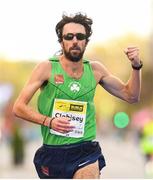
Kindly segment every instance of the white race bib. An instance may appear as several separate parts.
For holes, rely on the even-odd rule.
[[[49,131],[53,134],[59,135],[67,137],[71,137],[78,138],[83,137],[84,133],[85,123],[86,118],[87,102],[77,101],[69,100],[59,99],[55,99],[53,109],[52,117],[66,117],[70,118],[70,121],[71,125],[75,126],[75,129],[74,127],[73,131],[66,133],[61,133],[56,131],[52,129]]]

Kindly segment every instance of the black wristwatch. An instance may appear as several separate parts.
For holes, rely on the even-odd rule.
[[[143,63],[144,62],[140,61],[140,65],[138,66],[131,65],[133,66],[131,67],[135,70],[139,70],[143,67]]]

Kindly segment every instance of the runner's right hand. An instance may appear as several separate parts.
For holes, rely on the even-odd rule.
[[[61,133],[67,133],[72,131],[75,127],[76,126],[74,126],[70,123],[70,119],[66,117],[58,117],[57,119],[57,117],[53,119],[51,123],[51,127],[50,128]]]

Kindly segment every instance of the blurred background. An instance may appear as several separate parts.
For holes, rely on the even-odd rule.
[[[87,48],[85,56],[92,60],[97,60],[101,62],[115,75],[125,82],[128,80],[131,70],[131,66],[124,53],[124,49],[128,46],[135,45],[140,48],[140,56],[144,64],[142,72],[142,85],[141,100],[136,104],[129,104],[118,99],[112,96],[103,89],[97,86],[95,99],[97,122],[97,139],[100,143],[108,165],[102,171],[101,178],[153,178],[153,60],[153,19],[153,0],[89,0],[79,0],[75,1],[67,0],[58,0],[54,1],[46,0],[1,0],[0,3],[0,152],[1,156],[0,163],[0,178],[37,178],[33,163],[33,157],[35,152],[42,143],[40,131],[40,126],[25,121],[17,118],[12,114],[12,106],[36,64],[47,59],[53,55],[60,49],[55,32],[56,23],[60,20],[63,12],[69,14],[81,11],[85,13],[93,19],[93,34]],[[118,128],[114,123],[114,117],[119,112],[123,112],[127,114],[129,118],[129,124],[124,128]],[[37,102],[38,92],[31,101],[30,106],[37,110]]]

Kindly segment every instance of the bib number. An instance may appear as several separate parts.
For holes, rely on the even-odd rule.
[[[67,137],[71,137],[78,138],[83,137],[84,133],[85,123],[86,118],[87,102],[77,101],[68,100],[60,99],[55,99],[53,109],[52,117],[66,117],[70,118],[70,121],[71,125],[75,126],[75,129],[74,127],[73,131],[66,133],[61,133],[56,131],[52,129],[51,128],[50,133]]]

